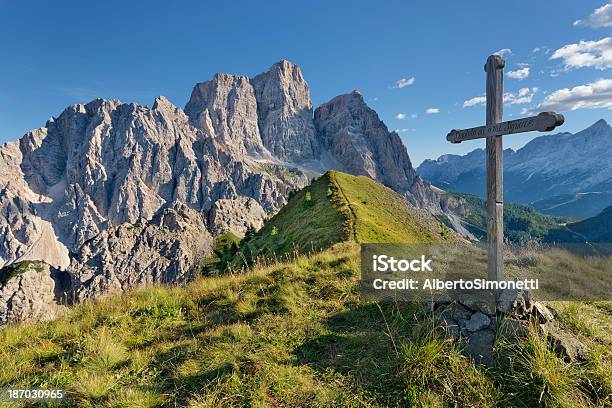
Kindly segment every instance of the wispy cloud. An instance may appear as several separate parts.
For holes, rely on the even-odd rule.
[[[507,77],[514,79],[521,80],[522,80],[528,77],[530,73],[530,68],[528,67],[524,67],[513,71],[509,71],[506,73]]]
[[[494,54],[499,55],[503,57],[504,55],[508,55],[512,54],[512,50],[508,48],[502,48],[494,53]]]
[[[603,79],[571,88],[565,88],[555,91],[550,94],[537,106],[537,110],[556,111],[571,111],[579,109],[592,109],[597,108],[612,109],[612,79]]]
[[[602,70],[612,68],[612,37],[607,37],[600,40],[594,41],[581,41],[578,43],[566,45],[556,50],[550,58],[551,60],[562,59],[566,69],[589,67],[593,67]]]
[[[416,131],[416,129],[412,128],[402,128],[398,129],[395,129],[395,132],[399,133],[403,133]]]
[[[583,20],[577,20],[572,24],[575,26],[588,26],[594,28],[612,27],[612,4],[608,3],[594,10],[592,14],[587,18]]]
[[[503,99],[504,103],[512,105],[526,104],[531,103],[535,94],[540,90],[536,87],[530,88],[526,87],[524,88],[520,88],[518,92],[514,93],[512,92],[508,92],[504,94]],[[486,103],[486,96],[476,96],[463,102],[463,108],[475,106],[484,106]]]
[[[393,88],[400,89],[414,84],[415,82],[415,77],[412,77],[408,79],[404,78],[402,78],[396,82]]]
[[[415,120],[413,119],[417,119],[418,115],[417,113],[413,113],[412,115],[411,113],[411,117],[410,115],[411,119]]]
[[[464,101],[463,104],[463,108],[479,105],[484,105],[486,102],[486,97],[484,96],[478,96]]]
[[[100,95],[100,93],[94,89],[80,86],[61,86],[56,89],[68,96],[80,102],[88,102],[94,99]]]
[[[431,107],[427,109],[426,109],[425,113],[428,114],[435,114],[440,113],[440,109],[438,108]]]
[[[407,117],[407,115],[403,113],[399,113],[396,115],[396,119],[401,120],[405,120]]]

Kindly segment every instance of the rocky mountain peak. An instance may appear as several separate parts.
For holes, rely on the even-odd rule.
[[[593,128],[610,127],[610,126],[605,119],[599,119],[592,125],[588,128],[586,129]]]
[[[195,127],[212,133],[215,138],[225,145],[230,152],[237,157],[252,156],[266,156],[266,151],[262,143],[258,125],[257,104],[254,91],[248,77],[236,75],[217,73],[211,80],[196,84],[192,92],[191,97],[184,110]]]
[[[322,104],[315,112],[315,119],[316,121],[317,111],[319,115],[327,115],[333,113],[334,117],[340,113],[347,115],[351,115],[354,113],[360,113],[365,115],[362,119],[371,121],[373,120],[382,123],[375,111],[369,108],[362,95],[359,91],[355,90],[349,93],[338,95],[326,103]]]
[[[612,128],[604,119],[600,119],[594,123],[594,124],[582,131],[586,134],[590,134],[596,137],[601,137],[608,138],[612,137]]]
[[[312,104],[309,86],[304,79],[300,67],[286,60],[275,63],[267,72],[255,76],[251,81],[254,89],[257,102],[258,122],[262,140],[265,147],[282,161],[301,162],[317,158],[319,149],[316,140],[312,112]]]
[[[272,65],[268,71],[268,73],[275,73],[280,76],[291,78],[295,81],[300,82],[305,82],[302,72],[299,66],[292,62],[287,60],[280,60]]]
[[[86,104],[81,107],[77,108],[77,111],[89,114],[90,115],[99,114],[105,112],[109,112],[115,109],[122,104],[119,100],[114,100],[116,99],[109,100],[101,98],[97,98]]]
[[[181,110],[166,98],[167,97],[161,96],[157,96],[159,97],[155,98],[154,103],[152,107],[153,110],[161,110],[174,111]]]
[[[322,147],[331,153],[345,171],[353,174],[366,175],[405,195],[408,200],[417,206],[430,208],[435,211],[439,210],[439,200],[429,186],[415,173],[406,149],[397,133],[390,132],[374,110],[369,107],[360,92],[353,92],[335,97],[315,110],[314,119],[318,137]]]

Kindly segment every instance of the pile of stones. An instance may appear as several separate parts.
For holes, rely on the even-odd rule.
[[[421,312],[421,315],[433,315],[441,330],[455,341],[461,343],[465,352],[477,362],[487,366],[492,366],[495,360],[493,345],[498,334],[512,340],[527,337],[532,329],[546,337],[557,354],[567,362],[586,360],[588,348],[573,336],[561,330],[556,320],[556,314],[552,309],[539,302],[531,300],[528,291],[520,290],[505,290],[496,292],[463,293],[452,297],[445,294],[433,297]]]

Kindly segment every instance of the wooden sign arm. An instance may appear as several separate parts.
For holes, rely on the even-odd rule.
[[[542,112],[536,116],[499,123],[486,126],[482,126],[468,129],[453,129],[447,136],[447,140],[452,143],[461,143],[462,141],[497,136],[534,131],[546,132],[551,131],[564,123],[564,119],[563,115],[552,112]]]

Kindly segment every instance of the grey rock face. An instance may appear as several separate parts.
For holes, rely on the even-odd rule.
[[[197,276],[197,263],[204,255],[210,252],[213,240],[207,229],[202,214],[181,204],[159,210],[151,221],[134,225],[126,224],[111,227],[84,244],[73,259],[69,271],[71,276],[72,286],[69,298],[73,302],[80,302],[87,299],[122,291],[129,288],[161,283],[168,284],[184,284]]]
[[[18,264],[21,270],[18,274],[8,279],[4,285],[0,284],[0,326],[11,323],[17,323],[30,320],[37,321],[47,321],[52,320],[63,314],[65,308],[62,304],[65,299],[62,298],[65,289],[63,285],[67,283],[62,281],[61,273],[43,262],[23,262]]]
[[[191,123],[196,127],[215,134],[218,140],[226,146],[229,151],[240,157],[247,154],[255,156],[267,155],[259,133],[257,103],[253,87],[247,77],[227,74],[216,74],[212,80],[197,84],[194,88],[190,99],[185,108],[185,113],[191,118]]]
[[[502,334],[507,337],[527,337],[529,334],[529,321],[525,320],[520,320],[512,318],[508,318],[504,320],[501,331]]]
[[[75,105],[68,108],[56,119],[50,120],[45,128],[28,133],[17,143],[3,144],[0,151],[0,202],[0,229],[4,232],[0,241],[0,265],[22,259],[40,259],[64,269],[69,265],[68,252],[77,250],[86,241],[92,238],[109,226],[149,219],[168,202],[182,202],[194,209],[209,211],[217,199],[247,197],[255,200],[267,211],[275,211],[285,203],[288,192],[305,185],[309,180],[301,170],[273,164],[265,164],[233,156],[230,147],[220,142],[218,136],[192,126],[187,115],[164,98],[158,98],[152,108],[112,101],[96,100],[86,105]]]
[[[523,317],[530,313],[531,309],[531,303],[528,292],[523,290],[508,289],[502,290],[497,293],[496,307],[498,311],[517,317]]]
[[[243,236],[248,228],[252,226],[256,230],[260,229],[263,225],[267,215],[264,209],[254,199],[246,197],[239,197],[235,199],[220,199],[216,201],[209,214],[209,222],[211,231],[216,235],[229,231],[239,236]]]
[[[470,293],[464,293],[459,295],[459,302],[463,305],[475,311],[480,312],[486,315],[491,316],[495,315],[496,309],[496,303],[494,294],[486,291],[481,291],[481,292],[472,294]]]
[[[36,193],[37,185],[37,180],[27,181],[20,167],[23,157],[20,147],[22,141],[27,138],[31,138],[38,143],[46,134],[46,129],[40,129],[28,133],[20,142],[6,143],[0,146],[0,267],[16,261],[27,260],[44,260],[55,267],[66,267],[69,262],[67,248],[58,241],[52,223],[42,217],[45,212],[45,208],[50,205],[51,198]]]
[[[312,111],[312,105],[309,88],[298,66],[288,61],[280,61],[272,66],[269,71],[256,76],[251,81],[255,92],[258,110],[259,126],[264,146],[277,158],[284,161],[301,162],[318,159],[320,153],[316,137]]]
[[[461,322],[465,322],[463,326],[470,332],[475,332],[485,328],[489,326],[490,322],[490,318],[486,315],[482,313],[478,312],[473,314],[469,320],[459,321],[461,326]]]
[[[557,354],[567,362],[586,361],[588,358],[589,350],[587,346],[575,337],[559,329],[559,327],[555,325],[549,325],[547,332],[547,336],[549,341]]]
[[[468,339],[466,349],[466,353],[477,362],[489,367],[492,366],[494,361],[493,346],[495,339],[495,333],[491,330],[487,329],[483,329],[472,334]]]
[[[405,195],[412,204],[435,211],[440,210],[440,199],[433,191],[430,186],[419,177],[412,166],[406,149],[397,133],[390,132],[374,111],[368,107],[359,92],[355,91],[353,93],[342,95],[335,98],[316,109],[314,118],[318,137],[322,148],[328,151],[338,164],[337,170],[346,171],[352,174],[368,176]]]

